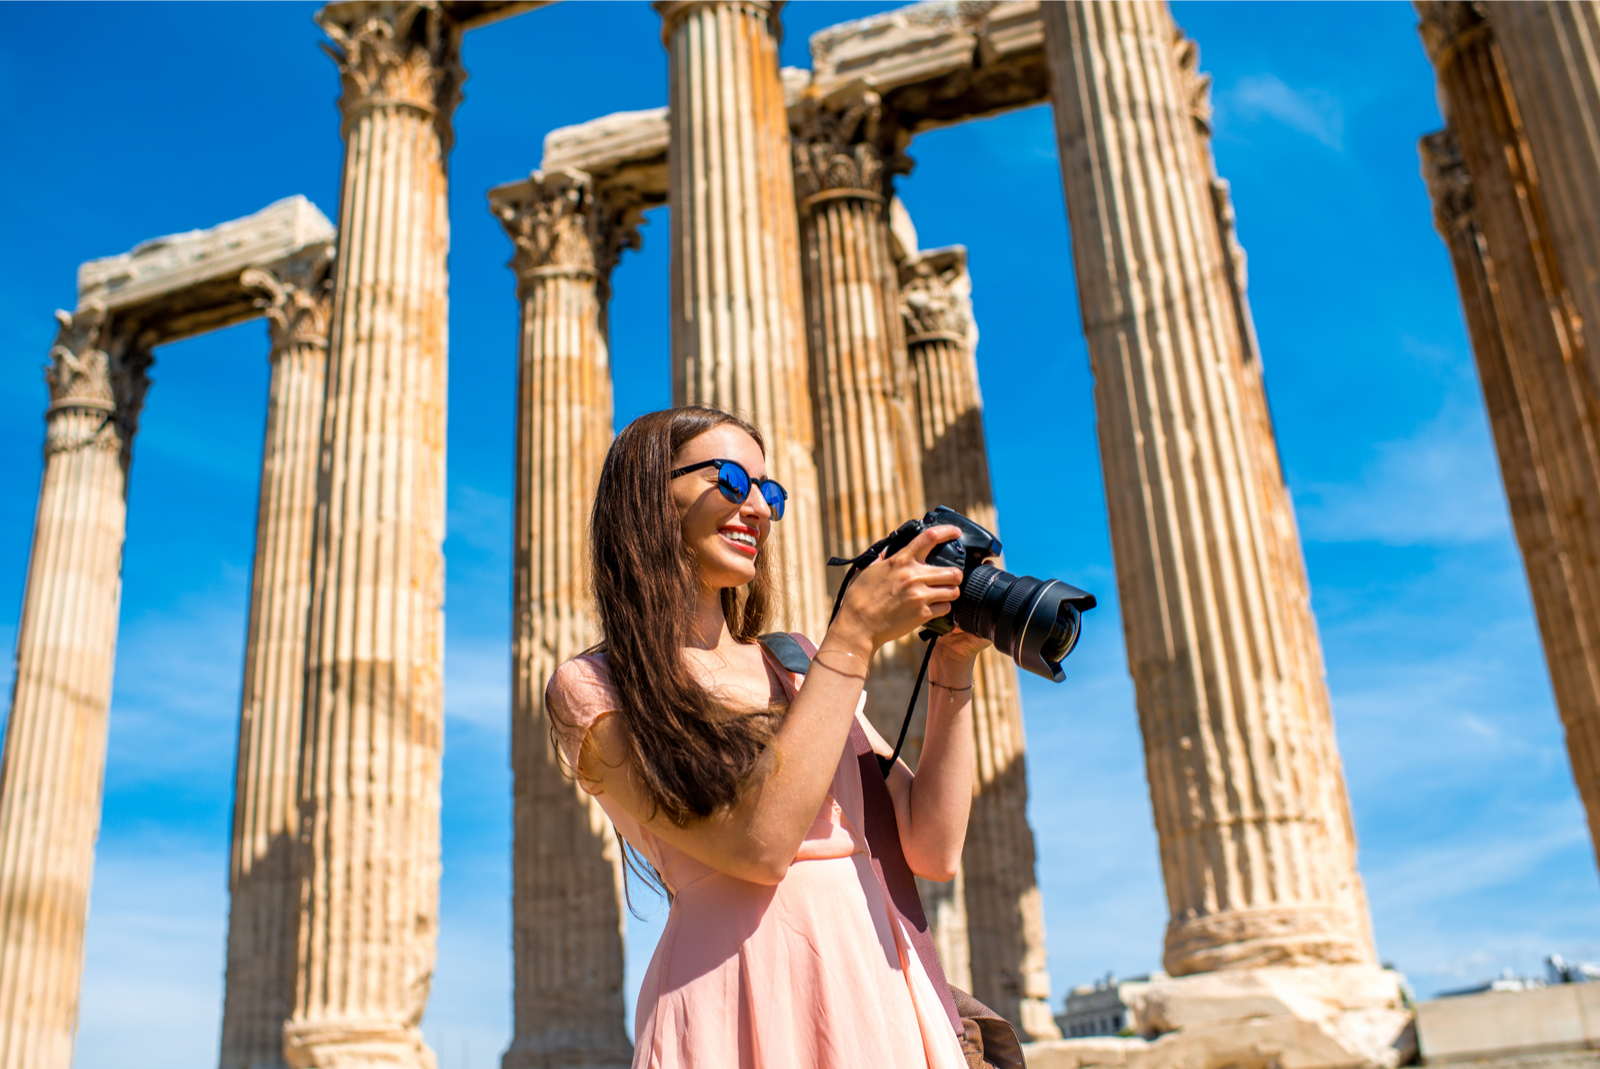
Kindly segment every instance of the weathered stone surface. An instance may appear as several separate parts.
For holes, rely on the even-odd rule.
[[[608,275],[621,249],[637,243],[637,206],[609,203],[597,196],[591,178],[580,172],[535,172],[529,179],[492,190],[491,207],[512,238],[521,312],[514,523],[512,760],[514,773],[513,922],[515,1035],[501,1062],[504,1069],[539,1069],[574,1066],[626,1067],[633,1054],[624,1026],[623,894],[620,846],[609,818],[574,781],[552,745],[543,689],[555,668],[600,638],[588,591],[588,514],[612,432],[611,381],[604,313]]]
[[[1238,261],[1227,245],[1202,132],[1203,90],[1165,6],[1110,0],[1043,7],[1079,296],[1090,353],[1114,555],[1171,916],[1164,963],[1173,975],[1250,965],[1370,963],[1374,958],[1316,636],[1304,603],[1304,569],[1259,385],[1259,368],[1236,297]]]
[[[1144,1069],[1222,1069],[1229,1066],[1288,1069],[1390,1069],[1412,1056],[1410,1013],[1402,1007],[1398,975],[1375,966],[1351,965],[1230,970],[1188,977],[1153,980],[1147,988],[1133,996],[1132,1009],[1147,1031],[1145,1038],[1119,1040],[1100,1037],[1032,1044],[1026,1051],[1032,1069],[1066,1069],[1102,1065]]]
[[[790,143],[776,48],[776,16],[767,0],[707,4],[673,0],[657,4],[669,53],[669,87],[672,278],[673,395],[676,403],[700,402],[737,414],[755,424],[765,436],[768,472],[788,489],[793,504],[769,546],[778,597],[773,624],[820,637],[829,618],[807,363]]]
[[[882,95],[886,115],[912,133],[1039,103],[1050,98],[1039,0],[1003,0],[999,2],[955,2],[936,0],[908,6],[821,30],[811,38],[814,90],[825,97],[854,81]]]
[[[610,179],[626,168],[641,168],[653,165],[659,169],[659,185],[652,188],[664,200],[666,193],[666,165],[670,129],[666,107],[645,110],[614,113],[585,123],[553,130],[544,137],[542,167],[545,171],[568,170],[582,171],[598,182]]]
[[[72,314],[57,312],[60,327],[45,374],[49,389],[44,467],[17,643],[16,672],[0,770],[0,1066],[4,1069],[69,1069],[72,1058],[89,891],[99,821],[120,594],[120,570],[132,443],[148,382],[150,355],[142,340],[116,331],[103,305],[91,304]]]
[[[1426,1065],[1478,1062],[1485,1059],[1600,1048],[1600,984],[1566,984],[1523,991],[1488,992],[1433,1000],[1419,1004],[1416,1013],[1419,1046]]]
[[[295,1010],[284,1030],[285,1060],[296,1069],[381,1065],[434,1069],[419,1028],[434,963],[439,869],[439,774],[443,740],[442,639],[448,225],[445,162],[451,111],[460,97],[459,28],[439,8],[372,3],[337,4],[319,14],[340,68],[346,147],[321,450],[322,484],[312,550],[312,600],[308,621],[297,857],[302,907]]]
[[[1559,294],[1555,314],[1570,319],[1572,346],[1568,382],[1590,428],[1582,440],[1566,436],[1560,445],[1544,436],[1531,474],[1559,484],[1567,481],[1552,471],[1558,465],[1586,472],[1590,480],[1600,474],[1600,445],[1593,436],[1600,423],[1600,346],[1595,343],[1596,324],[1600,324],[1600,55],[1600,12],[1590,3],[1543,0],[1538,3],[1485,5],[1520,140],[1528,166],[1523,186],[1535,208],[1546,275],[1545,287]],[[1550,607],[1538,609],[1546,657],[1565,730],[1573,773],[1587,812],[1592,840],[1600,851],[1600,513],[1589,511],[1559,520],[1564,580],[1543,590]],[[1571,495],[1560,495],[1546,503],[1558,510],[1573,506]],[[1490,240],[1489,257],[1503,254]],[[1530,576],[1536,566],[1524,548]]]
[[[119,328],[147,332],[148,345],[162,344],[257,317],[261,313],[255,304],[258,295],[240,281],[247,269],[268,269],[330,246],[335,237],[334,227],[309,200],[298,195],[278,201],[255,214],[207,229],[165,236],[142,243],[130,252],[84,263],[78,270],[78,308],[99,304],[111,312]]]
[[[1589,212],[1584,143],[1594,132],[1582,119],[1593,102],[1576,89],[1596,75],[1552,25],[1575,14],[1560,6],[1531,5],[1528,13],[1496,9],[1508,21],[1532,106],[1526,107],[1509,80],[1499,21],[1484,21],[1483,8],[1467,2],[1419,3],[1420,32],[1434,62],[1450,129],[1423,141],[1424,173],[1434,200],[1436,223],[1452,254],[1516,532],[1521,547],[1574,774],[1588,814],[1592,837],[1600,835],[1600,454],[1593,431],[1600,423],[1600,367],[1585,326],[1586,302],[1599,302],[1594,275],[1600,224]],[[1548,71],[1528,71],[1529,50],[1547,50]],[[1533,109],[1554,109],[1537,119],[1538,141],[1524,123]]]
[[[976,762],[975,793],[963,858],[965,926],[969,936],[972,992],[1034,1040],[1060,1036],[1051,1015],[1042,905],[1036,883],[1034,838],[1026,817],[1025,741],[1015,665],[995,650],[982,653],[975,673],[972,711]],[[989,472],[975,353],[978,332],[972,313],[965,249],[960,246],[911,254],[900,266],[901,302],[915,386],[915,410],[921,449],[924,498],[929,506],[947,504],[999,534]],[[902,207],[894,227],[896,245],[915,247],[915,231]]]
[[[784,68],[780,73],[786,109],[798,108],[804,98],[834,103],[867,90],[879,94],[884,115],[910,133],[1044,102],[1049,99],[1038,0],[963,3],[935,0],[830,28],[812,36],[813,72]],[[616,182],[641,191],[650,205],[666,202],[668,177],[665,169],[669,120],[666,109],[618,113],[550,132],[545,138],[542,168],[585,170],[602,187]]]
[[[926,509],[922,494],[922,470],[899,297],[898,272],[891,255],[887,211],[894,173],[910,167],[898,150],[898,132],[882,125],[878,96],[870,91],[832,104],[811,98],[790,111],[810,375],[824,551],[829,556],[849,558]],[[925,644],[909,636],[878,650],[867,689],[866,715],[887,738],[896,737],[920,664]],[[908,736],[904,756],[915,769],[925,732],[920,724]],[[837,569],[827,573],[830,603],[844,572]]]
[[[227,959],[220,1064],[223,1069],[266,1069],[283,1066],[282,1033],[294,1005],[300,899],[293,847],[299,828],[298,779],[306,617],[311,600],[311,543],[316,502],[331,294],[331,247],[321,246],[272,271],[247,269],[240,282],[260,295],[256,303],[268,320],[272,372],[269,392],[240,720],[233,831]]]

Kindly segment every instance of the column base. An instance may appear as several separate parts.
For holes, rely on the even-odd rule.
[[[624,1036],[597,1037],[586,1034],[554,1033],[536,1037],[515,1039],[502,1057],[500,1069],[631,1069],[633,1049]]]
[[[1359,935],[1365,926],[1348,910],[1327,906],[1296,906],[1239,910],[1169,922],[1165,939],[1164,964],[1167,972],[1174,977],[1267,966],[1316,966],[1326,964],[1371,964],[1371,948]]]
[[[402,1026],[387,1020],[361,1020],[341,1019],[332,1021],[290,1022],[284,1028],[284,1056],[291,1069],[437,1069],[436,1056],[425,1043],[420,1030],[414,1026]]]
[[[1029,1044],[1025,1049],[1030,1069],[1083,1069],[1092,1065],[1133,1069],[1389,1069],[1411,1061],[1417,1049],[1412,1012],[1406,1007],[1401,974],[1372,965],[1319,965],[1230,970],[1187,977],[1158,979],[1130,998],[1129,1017],[1142,1038],[1096,1037]]]

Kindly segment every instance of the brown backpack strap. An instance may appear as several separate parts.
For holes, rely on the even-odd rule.
[[[912,943],[957,1035],[962,1035],[964,1028],[942,969],[913,875],[904,857],[893,803],[879,765],[877,755],[859,721],[852,721],[849,741],[857,758],[862,788],[865,826],[863,832],[874,868],[887,889],[895,909],[905,921]]]

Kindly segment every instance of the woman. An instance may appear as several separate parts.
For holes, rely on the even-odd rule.
[[[892,750],[859,714],[874,650],[945,613],[959,594],[961,570],[927,565],[929,550],[958,534],[955,527],[935,527],[858,574],[818,649],[808,675],[793,676],[758,643],[771,595],[766,548],[788,501],[767,474],[762,437],[747,422],[709,408],[685,407],[646,415],[623,429],[601,472],[592,521],[592,565],[604,643],[556,670],[546,691],[553,735],[567,763],[672,895],[671,913],[639,996],[634,1065],[675,1069],[783,1066],[888,1069],[958,1069],[966,1064],[951,1022],[865,849],[861,768],[846,740],[859,722],[880,755]],[[958,631],[938,642],[930,668],[929,723],[916,777],[899,762],[887,780],[905,859],[914,873],[937,882],[952,879],[960,861],[972,791],[971,683],[975,657],[987,643]]]

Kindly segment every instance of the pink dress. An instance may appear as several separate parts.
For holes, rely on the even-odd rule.
[[[781,884],[757,885],[726,875],[664,843],[599,790],[596,797],[624,839],[652,863],[675,895],[668,920],[642,986],[635,1016],[635,1069],[967,1069],[958,1038],[866,852],[861,785],[856,759],[846,745],[823,805]],[[580,656],[559,667],[546,692],[556,714],[570,724],[560,735],[566,761],[575,769],[583,736],[600,715],[617,707],[603,654]],[[792,697],[804,679],[777,669]]]

